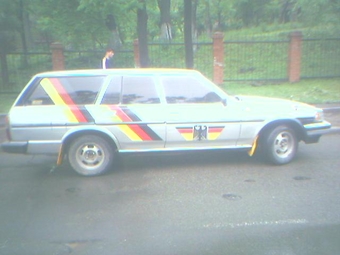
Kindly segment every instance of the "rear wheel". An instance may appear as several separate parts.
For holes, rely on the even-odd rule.
[[[298,142],[294,130],[286,126],[278,126],[270,131],[264,139],[263,147],[263,151],[266,157],[270,162],[278,165],[290,163],[294,158],[297,152],[298,146]]]
[[[112,148],[108,142],[100,136],[94,135],[87,135],[76,138],[71,144],[68,151],[68,159],[71,166],[77,173],[86,176],[93,176],[102,174],[108,171],[112,165],[114,160],[114,153]]]

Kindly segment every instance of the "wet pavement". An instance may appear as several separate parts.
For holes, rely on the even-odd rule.
[[[272,166],[241,153],[207,152],[171,154],[131,155],[122,159],[122,167],[105,175],[91,178],[78,176],[66,165],[57,169],[52,169],[54,158],[45,156],[9,155],[0,152],[0,255],[24,254],[28,255],[65,254],[84,255],[96,254],[107,255],[170,255],[177,254],[200,255],[335,255],[340,251],[340,181],[339,134],[324,135],[318,144],[305,145],[301,143],[297,157],[292,163],[282,166]]]

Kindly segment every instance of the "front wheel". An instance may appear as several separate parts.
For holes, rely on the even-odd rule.
[[[86,176],[93,176],[102,174],[108,171],[113,163],[114,157],[114,153],[112,148],[109,143],[100,136],[92,135],[87,135],[76,138],[71,144],[68,151],[68,159],[71,166],[77,173]]]
[[[278,126],[270,131],[265,138],[263,146],[264,152],[266,157],[270,162],[278,165],[290,163],[294,158],[297,152],[298,146],[298,142],[294,130],[286,126]]]

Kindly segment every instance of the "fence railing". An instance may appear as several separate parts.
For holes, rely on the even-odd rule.
[[[327,78],[340,77],[340,38],[327,38],[323,39],[303,39],[302,57],[302,61],[301,78]]]
[[[340,38],[327,38],[325,39],[302,39],[299,48],[301,54],[296,61],[299,66],[291,65],[291,59],[297,52],[291,51],[292,45],[292,40],[227,40],[223,41],[223,52],[217,53],[223,55],[223,63],[221,63],[224,81],[278,80],[290,80],[289,71],[298,72],[298,77],[305,78],[317,78],[340,77]],[[19,93],[30,77],[36,73],[53,69],[51,52],[35,52],[27,53],[13,52],[6,55],[9,82],[6,84],[0,79],[0,93]],[[149,43],[149,49],[150,67],[162,67],[185,68],[185,47],[183,43]],[[200,71],[212,80],[216,71],[215,41],[211,42],[194,44],[194,68]],[[100,68],[103,51],[86,51],[64,50],[65,69],[81,69]],[[133,49],[134,45],[128,45],[126,49],[117,50],[114,59],[114,66],[124,68],[135,68],[136,64],[136,53]]]
[[[52,68],[51,52],[33,52],[25,53],[17,52],[13,52],[6,55],[6,57],[8,82],[6,84],[1,78],[0,83],[0,93],[9,93],[21,91],[23,87],[34,74],[40,72],[41,72],[53,69]],[[2,65],[1,68],[5,68]]]
[[[288,50],[289,40],[262,41],[247,41],[241,40],[239,41],[225,41],[225,69],[224,73],[225,81],[263,80],[287,80],[288,58]]]

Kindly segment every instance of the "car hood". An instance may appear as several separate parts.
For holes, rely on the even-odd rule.
[[[254,118],[255,116],[259,117],[264,118],[264,116],[271,118],[271,117],[280,118],[314,118],[317,113],[321,114],[323,110],[310,105],[303,103],[290,100],[276,98],[272,98],[253,96],[242,96],[235,96],[237,104],[241,105],[243,109],[246,113],[251,114]]]

